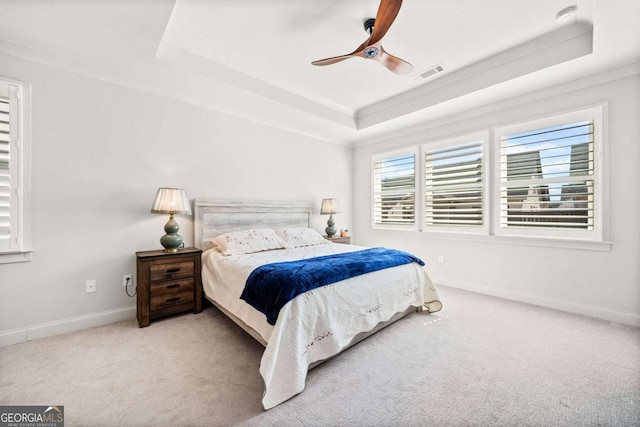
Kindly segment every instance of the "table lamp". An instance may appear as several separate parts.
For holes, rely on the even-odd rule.
[[[177,252],[183,241],[183,237],[178,234],[179,226],[174,219],[174,214],[191,214],[191,209],[189,200],[185,191],[181,189],[173,188],[159,188],[156,195],[153,205],[150,213],[169,214],[170,217],[164,228],[166,234],[160,238],[160,242],[165,249],[163,250],[168,253]]]
[[[327,222],[328,226],[324,229],[328,237],[333,237],[336,233],[335,223],[331,214],[340,213],[340,207],[337,199],[333,198],[327,198],[322,200],[321,209],[321,215],[329,214],[330,216]]]

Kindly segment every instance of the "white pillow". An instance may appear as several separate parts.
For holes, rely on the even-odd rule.
[[[220,235],[213,239],[212,243],[215,248],[225,256],[251,253],[275,249],[282,249],[286,247],[285,242],[271,229],[266,228],[262,229],[253,229],[231,232]]]
[[[313,229],[301,227],[297,228],[276,229],[276,233],[284,240],[288,248],[293,248],[305,246],[309,246],[323,244],[329,244],[330,242]]]

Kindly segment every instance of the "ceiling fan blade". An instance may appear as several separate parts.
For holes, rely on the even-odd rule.
[[[399,13],[400,8],[402,4],[402,0],[381,0],[376,16],[372,34],[368,41],[368,45],[372,45],[379,42],[387,32]]]
[[[363,42],[358,48],[349,54],[317,60],[312,62],[312,65],[316,65],[320,66],[333,64],[355,56],[361,56],[361,54],[364,49],[368,44],[368,38],[367,41]]]
[[[375,58],[370,58],[379,62],[391,71],[397,74],[408,74],[413,70],[413,66],[409,63],[395,56],[388,53],[380,45],[380,52]]]
[[[333,57],[323,59],[314,61],[311,63],[312,65],[321,66],[329,65],[334,64],[338,62],[340,62],[351,57],[353,57],[353,54],[346,54],[348,55],[344,55]]]

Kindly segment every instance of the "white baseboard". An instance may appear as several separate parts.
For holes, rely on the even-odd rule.
[[[125,308],[104,311],[96,313],[64,319],[57,321],[43,323],[8,331],[0,332],[0,347],[11,345],[32,340],[95,327],[130,319],[135,318],[136,314],[136,307],[129,307]]]
[[[640,315],[634,313],[622,312],[602,307],[580,304],[521,293],[500,289],[464,283],[449,283],[442,285],[451,287],[497,297],[531,304],[558,310],[605,320],[615,323],[624,324],[634,326],[640,326]]]

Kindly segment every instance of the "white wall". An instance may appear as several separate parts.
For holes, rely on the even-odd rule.
[[[190,198],[202,197],[232,199],[313,201],[317,206],[312,225],[320,232],[326,225],[326,217],[317,214],[322,197],[338,197],[344,210],[336,219],[339,224],[351,224],[351,149],[301,136],[150,94],[34,63],[0,55],[0,76],[32,83],[32,162],[33,262],[0,265],[0,345],[135,316],[135,298],[127,297],[121,284],[123,273],[135,273],[135,251],[161,249],[159,241],[168,217],[149,213],[157,187],[174,186],[186,189]],[[194,242],[191,217],[177,216],[187,246]],[[85,294],[86,279],[97,279],[97,293]]]
[[[532,94],[421,125],[415,132],[405,132],[404,138],[391,138],[375,145],[358,147],[354,153],[354,235],[356,244],[391,246],[414,252],[426,261],[428,271],[437,284],[453,286],[621,322],[640,325],[640,190],[640,175],[638,165],[640,161],[640,78],[636,68],[624,70]],[[608,136],[605,140],[609,156],[606,228],[608,239],[613,243],[611,251],[600,251],[507,244],[491,238],[454,240],[423,233],[371,230],[370,202],[370,163],[372,153],[403,147],[419,135],[424,143],[475,131],[597,104],[608,102]],[[443,255],[444,263],[438,263],[438,255]]]
[[[609,213],[607,223],[612,250],[608,252],[513,245],[487,242],[449,240],[421,234],[373,231],[370,227],[370,155],[374,152],[406,145],[405,140],[392,138],[383,143],[351,149],[316,140],[172,100],[38,64],[0,55],[0,76],[32,83],[32,150],[33,262],[0,265],[0,346],[29,339],[135,316],[135,300],[126,296],[121,285],[121,274],[135,273],[135,251],[158,248],[166,217],[148,213],[155,191],[160,186],[184,187],[192,198],[307,200],[315,202],[318,209],[322,197],[339,197],[343,210],[335,222],[350,226],[356,244],[397,246],[416,253],[427,261],[428,270],[436,282],[640,325],[640,229],[637,220],[640,209],[639,143],[640,77],[636,75],[590,86],[571,84],[422,125],[425,140],[432,140],[608,101],[609,114]],[[192,219],[180,215],[177,219],[187,244],[192,244]],[[83,286],[86,279],[97,279],[97,293],[85,294]],[[326,218],[315,214],[313,227],[323,230]],[[444,264],[437,263],[437,255],[444,255]]]

